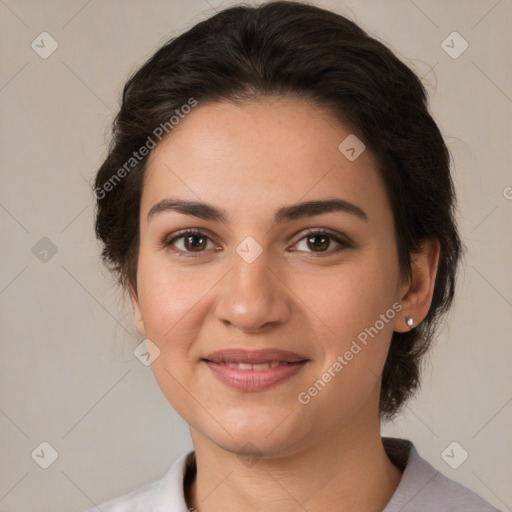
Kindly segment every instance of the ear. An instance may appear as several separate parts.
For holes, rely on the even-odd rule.
[[[440,250],[440,242],[436,239],[426,239],[420,245],[419,251],[411,254],[411,268],[412,276],[408,283],[405,283],[400,291],[402,309],[399,316],[396,317],[394,328],[395,332],[405,332],[410,330],[419,324],[426,317],[432,301],[439,260]],[[409,326],[407,322],[408,317],[413,319],[413,325]]]
[[[145,331],[143,319],[140,306],[138,297],[136,292],[130,287],[130,298],[132,306],[135,324],[137,332],[143,337],[145,337]]]

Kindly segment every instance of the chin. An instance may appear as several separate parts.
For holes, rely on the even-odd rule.
[[[285,412],[281,409],[278,413],[266,417],[254,410],[243,418],[227,418],[220,416],[215,416],[221,425],[225,426],[226,430],[216,424],[215,432],[211,430],[212,424],[208,423],[208,428],[203,430],[195,429],[221,448],[242,457],[264,458],[275,458],[288,455],[295,450],[297,446],[303,439],[308,437],[308,428],[305,420],[298,421],[293,419],[293,413]]]

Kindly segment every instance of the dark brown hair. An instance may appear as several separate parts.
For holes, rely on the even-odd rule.
[[[381,417],[391,418],[419,385],[419,363],[432,341],[440,316],[449,309],[454,295],[457,266],[462,249],[454,218],[455,194],[450,172],[450,156],[439,129],[429,113],[426,92],[419,78],[386,47],[345,17],[312,5],[278,0],[254,7],[240,5],[223,10],[166,43],[127,81],[123,91],[121,108],[114,122],[109,153],[97,174],[94,187],[97,201],[96,234],[103,243],[102,261],[117,274],[121,286],[136,291],[136,274],[139,243],[139,208],[147,155],[142,158],[140,149],[158,144],[158,126],[170,131],[171,118],[181,116],[182,109],[192,98],[200,104],[222,100],[238,102],[278,95],[292,95],[307,99],[326,109],[361,139],[376,159],[392,207],[400,268],[404,278],[411,276],[411,254],[418,251],[421,240],[432,238],[439,240],[441,252],[432,303],[424,321],[409,332],[394,333],[383,373],[380,406]]]

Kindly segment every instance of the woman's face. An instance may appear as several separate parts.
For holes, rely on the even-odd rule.
[[[198,106],[155,148],[149,158],[140,209],[140,247],[137,278],[138,296],[132,298],[138,332],[154,343],[152,368],[159,386],[173,407],[190,425],[194,439],[208,440],[235,453],[247,444],[267,456],[284,455],[316,443],[357,434],[377,424],[380,378],[393,330],[404,330],[404,315],[398,311],[407,286],[400,278],[391,209],[373,157],[351,137],[338,148],[351,133],[329,115],[311,104],[290,97],[236,105],[225,102]],[[170,201],[208,205],[188,212]],[[322,201],[339,201],[338,207],[321,208]],[[287,354],[259,352],[268,349],[287,350]],[[188,228],[198,232],[194,235],[181,233]],[[265,367],[272,360],[280,366]]]

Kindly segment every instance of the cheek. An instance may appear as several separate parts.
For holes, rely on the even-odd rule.
[[[184,327],[198,326],[197,317],[201,310],[201,301],[216,282],[211,273],[198,272],[191,267],[179,269],[171,266],[166,258],[140,249],[138,269],[139,300],[147,337],[155,342],[161,350],[170,350],[185,344],[186,339],[183,332]]]
[[[397,276],[393,258],[386,262],[375,250],[354,256],[353,260],[339,266],[313,273],[304,272],[297,276],[297,283],[292,287],[297,290],[303,305],[318,318],[325,329],[326,340],[331,339],[336,340],[337,344],[353,339],[364,329],[374,325],[377,320],[391,307],[395,299],[394,294]]]
[[[159,354],[151,365],[155,379],[163,394],[178,413],[188,421],[193,423],[194,419],[190,415],[190,390],[195,379],[190,372],[194,372],[193,349],[193,341],[198,338],[205,301],[200,301],[212,287],[214,283],[213,277],[200,273],[171,267],[169,260],[148,250],[140,249],[138,268],[138,282],[139,300],[146,336],[159,348]]]
[[[344,411],[352,410],[362,403],[378,382],[387,354],[399,303],[395,302],[394,293],[398,272],[392,249],[386,258],[385,252],[377,250],[369,250],[348,265],[339,267],[330,274],[315,280],[314,293],[311,286],[305,285],[302,299],[318,316],[321,320],[323,336],[318,341],[324,351],[321,369],[315,377],[321,380],[315,388],[320,388],[323,396],[318,403],[324,400],[332,403],[333,408],[342,401],[345,405]],[[324,392],[322,387],[324,382],[331,391]]]

